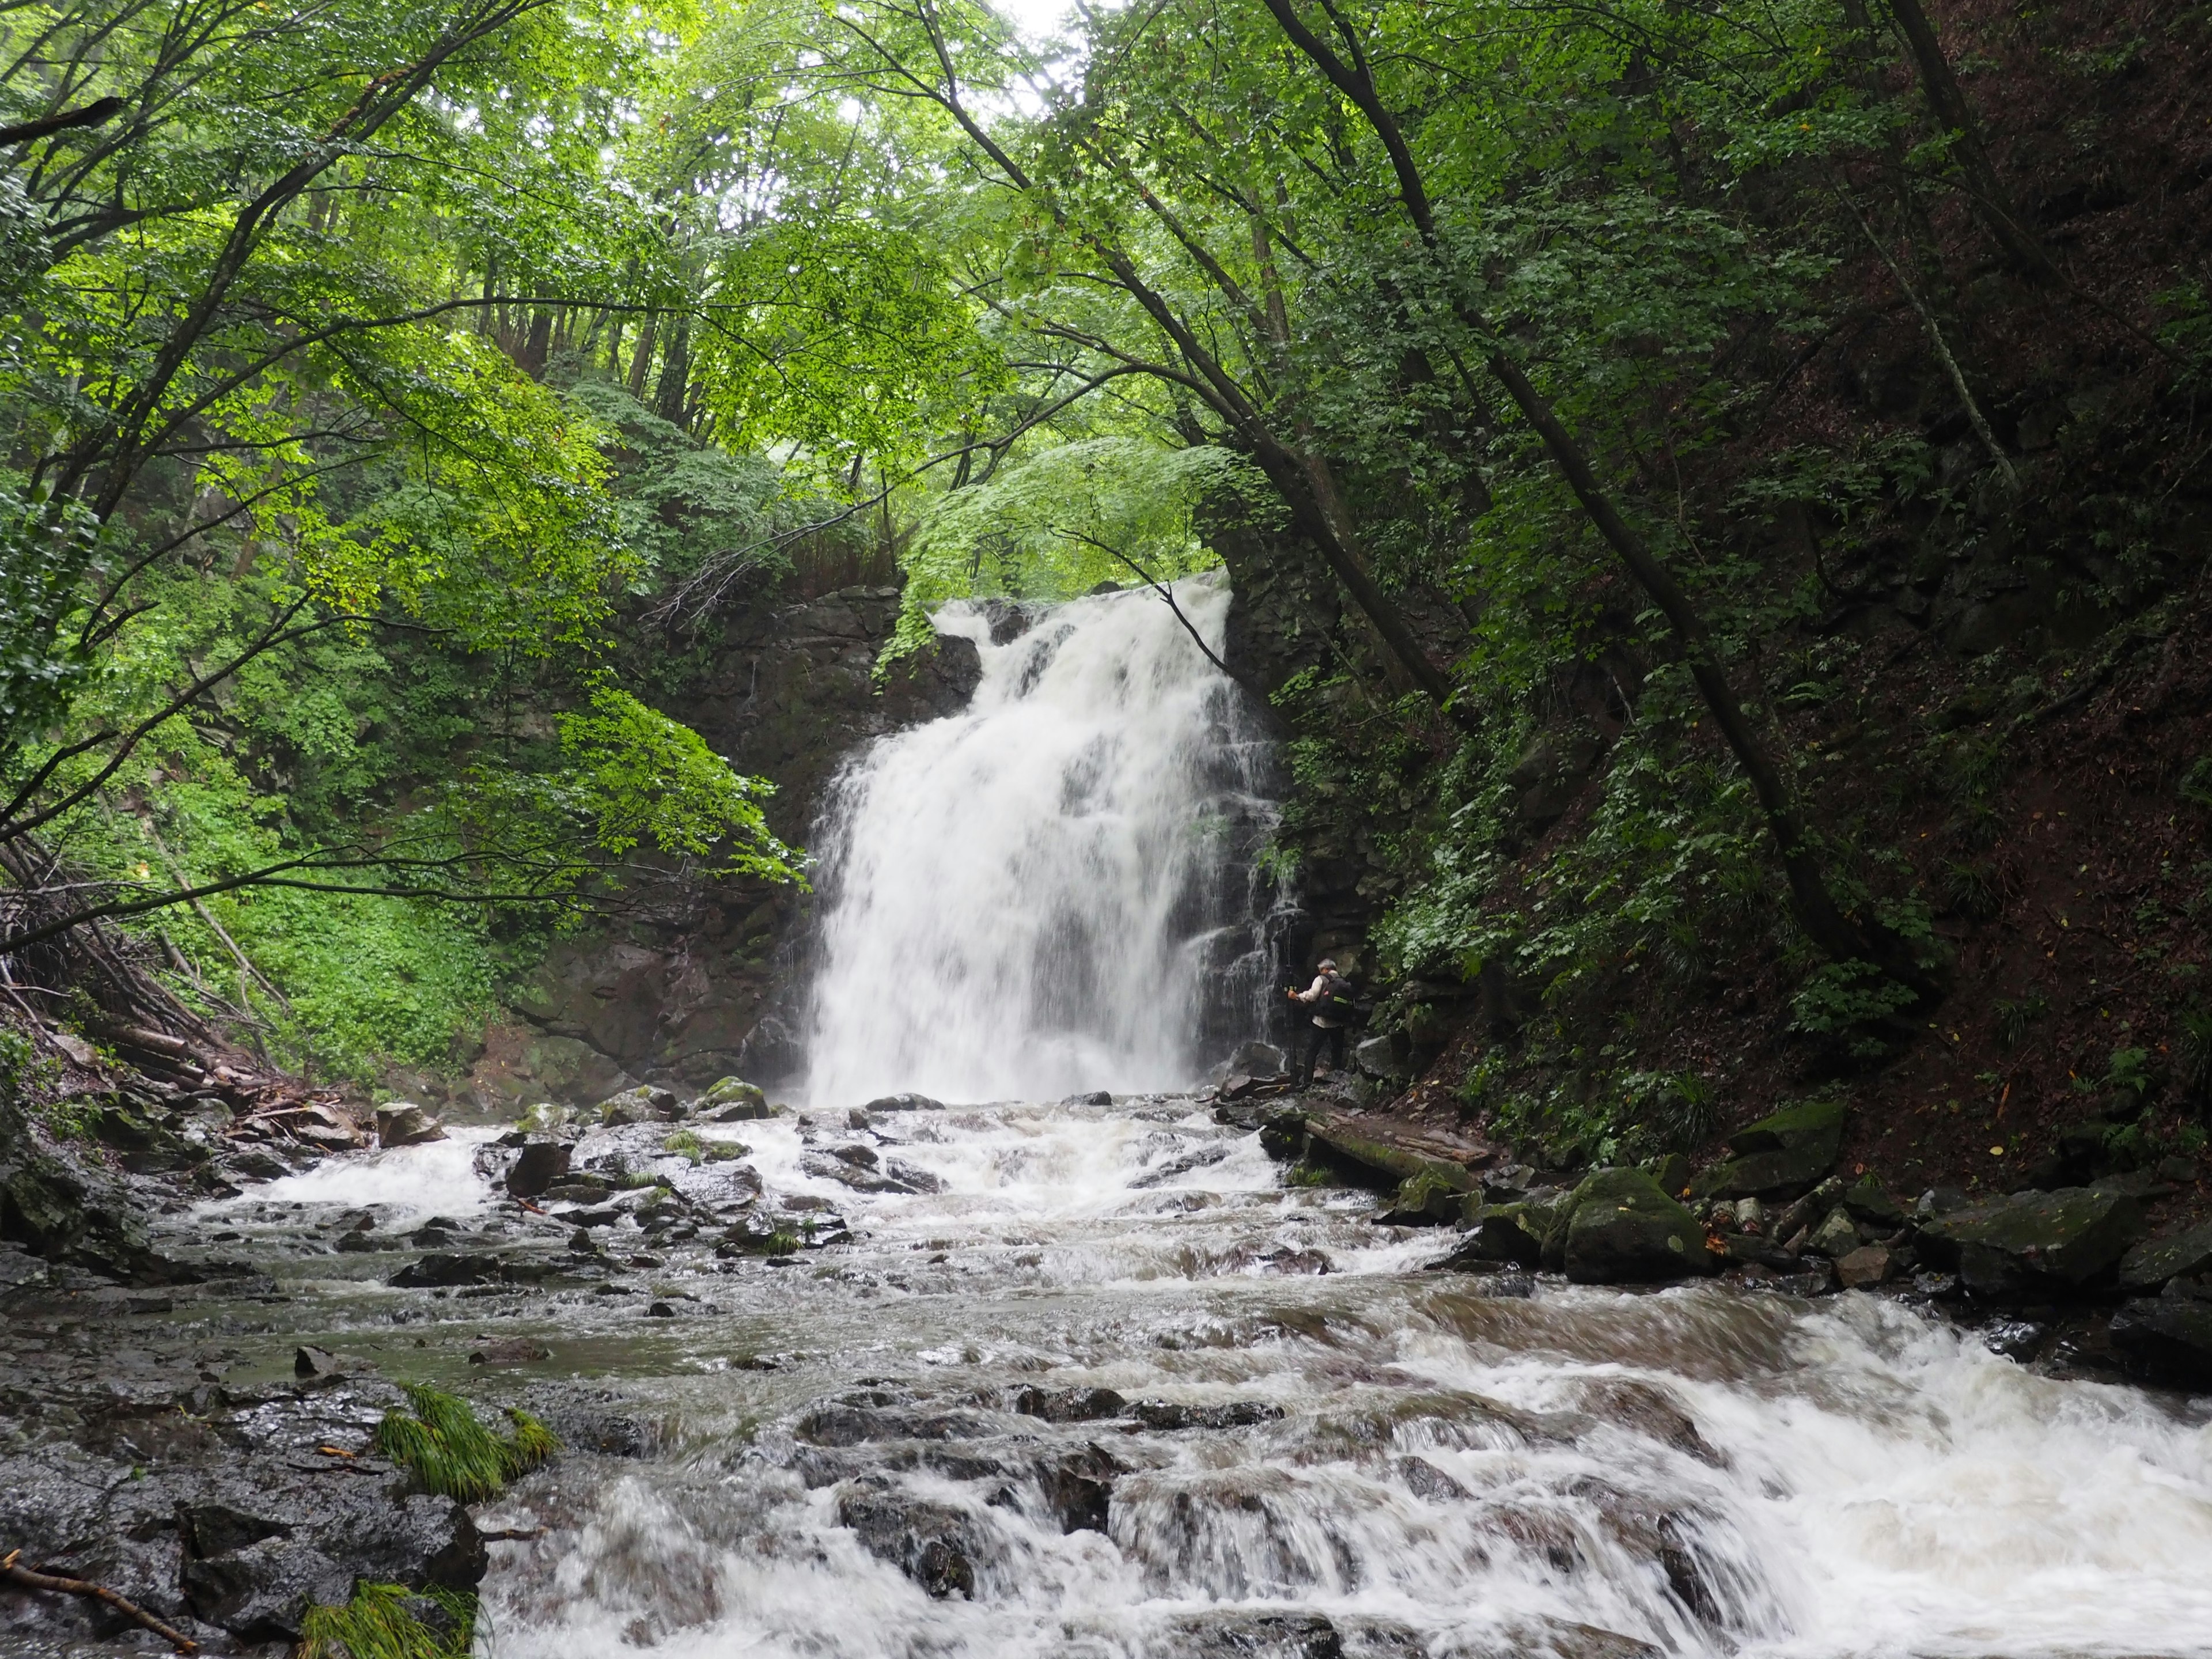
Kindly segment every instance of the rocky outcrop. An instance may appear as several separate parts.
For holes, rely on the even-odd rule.
[[[799,964],[779,959],[802,935],[808,915],[805,894],[757,883],[695,884],[661,915],[613,933],[560,941],[514,1004],[517,1020],[487,1033],[467,1087],[480,1104],[505,1106],[538,1098],[597,1101],[641,1082],[692,1088],[732,1072],[772,1083],[795,1061],[788,1018],[773,1012],[773,997]],[[980,672],[972,643],[947,639],[901,661],[878,684],[873,670],[900,611],[897,588],[851,587],[799,604],[753,609],[722,620],[702,674],[669,698],[671,708],[741,772],[769,779],[777,788],[767,808],[775,832],[794,846],[811,840],[828,784],[848,756],[872,738],[963,708]]]
[[[357,1447],[397,1390],[320,1379],[295,1387],[238,1392],[207,1387],[75,1390],[46,1382],[38,1404],[43,1421],[71,1420],[75,1432],[0,1457],[0,1535],[34,1553],[47,1571],[98,1583],[226,1652],[232,1637],[251,1642],[295,1641],[309,1606],[345,1602],[358,1580],[471,1589],[486,1571],[486,1548],[463,1504],[422,1492],[406,1472],[362,1454],[344,1459],[318,1449],[334,1441]],[[112,1634],[121,1622],[97,1603],[0,1591],[10,1631],[61,1641]]]

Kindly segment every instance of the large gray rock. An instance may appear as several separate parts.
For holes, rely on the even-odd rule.
[[[208,1425],[171,1407],[131,1420],[128,1463],[68,1445],[49,1445],[0,1461],[0,1535],[29,1543],[57,1572],[101,1583],[166,1619],[198,1619],[250,1641],[295,1640],[308,1606],[347,1600],[357,1579],[468,1590],[483,1576],[485,1547],[463,1504],[413,1491],[405,1474],[368,1462],[336,1477],[303,1445],[301,1456],[254,1444],[243,1454],[231,1444],[232,1424]],[[283,1399],[256,1412],[255,1431],[289,1437],[296,1417],[313,1428],[311,1401]],[[54,1610],[58,1620],[82,1617],[82,1602]]]
[[[153,1281],[175,1276],[150,1248],[143,1218],[145,1206],[126,1184],[64,1147],[47,1143],[17,1103],[0,1099],[0,1238],[40,1257],[125,1281]]]
[[[377,1140],[380,1146],[388,1148],[424,1144],[446,1139],[446,1133],[441,1122],[421,1105],[404,1102],[394,1102],[377,1108],[374,1114]]]
[[[1935,1218],[1923,1225],[1919,1237],[1921,1252],[1937,1266],[1957,1270],[1968,1290],[1984,1296],[2005,1296],[2038,1285],[2080,1290],[2110,1272],[2142,1235],[2145,1225],[2142,1202],[2130,1194],[2076,1188],[2017,1193]]]
[[[2191,1293],[2175,1294],[2176,1280],[2164,1296],[2132,1300],[2114,1315],[2110,1326],[2111,1342],[2130,1373],[2142,1379],[2195,1390],[2212,1390],[2212,1300]],[[2212,1293],[2212,1283],[2203,1288]]]
[[[1733,1133],[1729,1139],[1730,1159],[1697,1177],[1691,1185],[1693,1197],[1789,1199],[1813,1187],[1826,1175],[1838,1156],[1846,1112],[1842,1101],[1811,1101],[1784,1109]]]
[[[1544,1265],[1561,1268],[1577,1283],[1661,1283],[1711,1271],[1713,1265],[1702,1228],[1687,1209],[1668,1195],[1647,1170],[1618,1167],[1593,1172],[1562,1203],[1559,1217],[1545,1242]]]
[[[2130,1249],[2120,1263],[2119,1279],[2123,1289],[2136,1291],[2155,1291],[2172,1279],[2194,1277],[2212,1268],[2212,1222],[2176,1235],[2146,1240]]]
[[[672,1090],[650,1085],[641,1085],[617,1093],[599,1103],[598,1114],[601,1122],[611,1127],[653,1121],[675,1121],[684,1115],[681,1101]]]

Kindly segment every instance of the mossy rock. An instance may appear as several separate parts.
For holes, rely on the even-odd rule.
[[[1667,1194],[1650,1171],[1616,1167],[1593,1172],[1562,1202],[1544,1242],[1543,1265],[1562,1270],[1573,1282],[1599,1284],[1664,1282],[1709,1273],[1714,1265],[1700,1225],[1686,1208]]]
[[[1403,1181],[1389,1206],[1376,1216],[1377,1224],[1405,1225],[1446,1225],[1459,1220],[1465,1192],[1463,1187],[1439,1177],[1434,1171],[1425,1170]]]
[[[2206,1224],[2177,1235],[2147,1240],[2130,1249],[2121,1262],[2119,1274],[2122,1287],[2133,1291],[2154,1290],[2176,1278],[2191,1278],[2212,1269],[2212,1224]]]
[[[1943,1215],[1926,1223],[1919,1236],[1922,1252],[1940,1266],[1957,1267],[1969,1289],[1985,1294],[2006,1294],[2037,1281],[2078,1290],[2112,1269],[2144,1231],[2143,1203],[2131,1194],[2074,1187],[2051,1192],[2022,1192]]]
[[[1324,1149],[1334,1163],[1352,1167],[1346,1171],[1374,1187],[1397,1186],[1425,1176],[1453,1191],[1466,1192],[1476,1187],[1475,1177],[1463,1166],[1383,1140],[1360,1135],[1334,1122],[1308,1118],[1305,1125],[1309,1158],[1316,1149]]]
[[[1870,1172],[1858,1179],[1843,1193],[1841,1202],[1856,1220],[1875,1226],[1893,1230],[1904,1223],[1905,1213],[1903,1205],[1892,1195],[1878,1176]]]
[[[1534,1267],[1541,1262],[1545,1241],[1553,1224],[1556,1205],[1525,1200],[1491,1203],[1472,1196],[1462,1198],[1460,1221],[1462,1239],[1449,1256],[1433,1265],[1446,1270],[1481,1270],[1504,1265]]]
[[[1698,1176],[1691,1184],[1692,1196],[1699,1199],[1788,1199],[1807,1191],[1829,1172],[1839,1153],[1847,1109],[1840,1100],[1805,1102],[1786,1108],[1737,1131],[1729,1139],[1732,1158]]]
[[[692,1104],[693,1115],[720,1122],[762,1120],[770,1117],[774,1113],[762,1089],[732,1075],[721,1078]]]

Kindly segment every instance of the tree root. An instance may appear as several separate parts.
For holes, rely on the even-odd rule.
[[[86,1581],[35,1571],[17,1565],[21,1552],[16,1549],[0,1562],[0,1582],[26,1589],[71,1595],[98,1600],[167,1641],[180,1654],[193,1655],[199,1651],[199,1644],[112,1590]]]

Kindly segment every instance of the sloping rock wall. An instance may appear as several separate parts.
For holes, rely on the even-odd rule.
[[[697,1086],[734,1071],[771,1083],[788,1073],[796,1059],[787,1019],[769,1011],[803,968],[797,957],[809,922],[808,895],[758,882],[691,883],[664,913],[612,932],[560,941],[514,1006],[514,1019],[488,1031],[466,1086],[477,1105],[500,1108],[539,1098],[592,1102],[642,1081]],[[900,611],[896,587],[846,588],[804,603],[759,607],[727,618],[703,671],[661,704],[692,725],[743,773],[767,777],[778,787],[768,815],[778,836],[802,848],[811,841],[826,791],[846,757],[869,740],[963,708],[981,671],[971,643],[947,639],[901,662],[877,685],[873,669]]]

